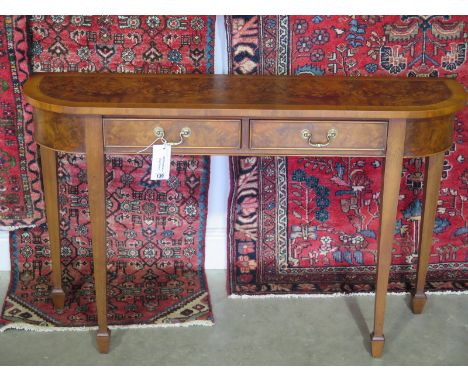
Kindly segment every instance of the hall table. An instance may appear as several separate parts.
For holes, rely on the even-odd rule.
[[[110,340],[106,314],[106,245],[105,154],[136,153],[146,149],[158,138],[173,144],[173,154],[266,156],[283,155],[306,156],[370,156],[385,157],[378,246],[374,327],[371,337],[372,356],[381,357],[384,344],[383,324],[403,157],[426,157],[424,196],[416,287],[412,297],[412,311],[421,314],[426,300],[424,286],[431,248],[435,214],[445,151],[452,145],[453,115],[466,104],[467,94],[461,85],[450,79],[408,78],[371,78],[291,76],[168,75],[89,73],[43,73],[31,75],[24,88],[27,100],[34,108],[35,140],[40,145],[47,220],[50,237],[52,265],[52,299],[56,309],[63,309],[65,296],[61,281],[59,211],[57,193],[56,151],[86,154],[98,325],[97,344],[100,353],[108,352]]]

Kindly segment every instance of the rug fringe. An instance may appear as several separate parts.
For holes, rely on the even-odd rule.
[[[24,225],[6,226],[0,226],[0,232],[7,232],[14,231],[19,229],[28,228],[34,228],[37,226],[33,224],[34,225]]]
[[[463,295],[468,294],[468,290],[463,290],[465,291],[429,291],[425,292],[426,294],[433,295],[446,295],[444,294],[451,295]]]
[[[34,325],[25,323],[10,323],[0,328],[0,333],[12,329],[39,332],[55,332],[78,331],[90,331],[97,330],[98,326],[65,327],[58,327]],[[130,329],[162,328],[175,328],[182,327],[205,326],[205,327],[214,326],[214,322],[209,320],[197,320],[199,321],[194,321],[179,323],[175,323],[171,324],[167,323],[151,324],[142,324],[120,325],[109,325],[109,329],[113,330]]]
[[[340,291],[339,293],[327,294],[276,294],[254,295],[245,295],[232,294],[227,297],[233,299],[272,299],[276,298],[281,299],[290,299],[313,298],[335,298],[342,297],[365,296],[375,296],[375,292],[342,293]],[[468,290],[465,291],[430,291],[424,292],[428,295],[468,295]],[[411,294],[411,292],[388,292],[387,295],[407,295]]]

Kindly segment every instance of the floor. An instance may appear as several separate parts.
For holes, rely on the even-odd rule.
[[[0,334],[0,365],[7,365],[468,365],[468,295],[430,295],[424,314],[417,316],[409,311],[409,295],[390,295],[388,299],[385,332],[387,338],[383,359],[370,358],[368,339],[373,316],[373,296],[362,296],[327,298],[230,299],[225,294],[225,271],[211,271],[207,273],[216,324],[211,327],[202,327],[113,330],[110,354],[99,355],[95,349],[94,332],[65,332],[43,333],[9,330]],[[0,297],[5,294],[8,281],[8,272],[0,272]]]

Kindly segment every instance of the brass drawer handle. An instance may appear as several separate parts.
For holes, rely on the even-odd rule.
[[[311,142],[312,135],[308,129],[304,129],[301,131],[302,139],[307,140],[309,145],[316,148],[326,147],[337,137],[338,133],[335,129],[330,129],[327,133],[327,142],[323,143],[315,143]]]
[[[176,146],[181,144],[184,142],[184,138],[188,138],[191,134],[191,129],[188,127],[183,127],[179,134],[180,138],[181,139],[177,142],[168,142],[165,138],[165,132],[163,128],[161,127],[155,127],[153,131],[157,139],[162,141],[162,143],[171,145],[172,146]]]

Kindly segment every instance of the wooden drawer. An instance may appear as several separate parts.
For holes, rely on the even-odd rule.
[[[184,138],[182,143],[173,147],[174,150],[190,153],[208,153],[212,151],[216,152],[216,148],[220,149],[233,148],[239,148],[241,140],[241,120],[209,120],[187,119],[143,119],[107,118],[103,120],[104,140],[107,152],[134,152],[142,149],[149,145],[156,139],[155,128],[162,128],[164,132],[164,138],[169,142],[178,142],[180,139],[180,132],[185,128],[190,128],[190,135]]]
[[[348,154],[361,152],[375,155],[384,153],[386,148],[387,128],[387,122],[377,121],[312,121],[264,120],[250,120],[250,149],[271,151],[271,149],[284,150],[298,150],[298,154],[305,150],[327,154],[344,152]],[[311,134],[308,139],[304,138],[304,129]],[[333,130],[336,135],[328,140],[328,134],[333,135]],[[316,147],[315,144],[326,144],[322,147]]]

